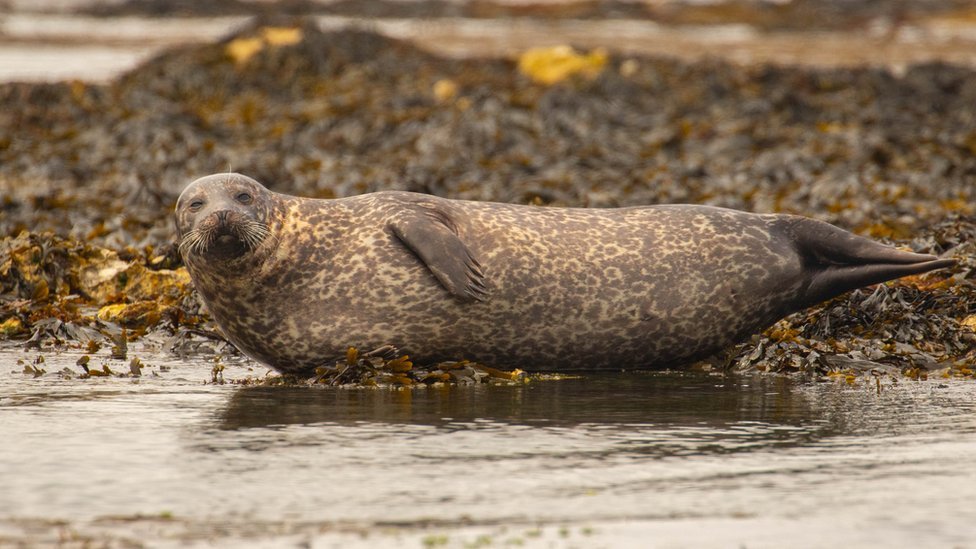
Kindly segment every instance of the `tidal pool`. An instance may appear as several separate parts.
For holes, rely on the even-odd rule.
[[[514,546],[531,547],[972,547],[976,542],[976,384],[954,380],[898,381],[845,383],[698,373],[610,373],[517,386],[466,386],[411,390],[260,387],[209,384],[211,363],[150,356],[141,378],[63,379],[51,373],[37,378],[23,374],[18,359],[30,362],[38,355],[8,348],[0,350],[0,546],[91,546],[416,547]],[[79,354],[44,353],[47,372],[73,366]],[[227,365],[227,379],[264,375],[264,368],[244,363]]]

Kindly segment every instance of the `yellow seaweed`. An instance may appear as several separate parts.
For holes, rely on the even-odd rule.
[[[225,45],[225,53],[238,65],[244,65],[267,46],[276,47],[293,45],[299,43],[303,38],[303,33],[300,28],[288,27],[264,27],[259,31],[261,36],[236,38]]]
[[[257,37],[251,37],[249,38],[238,38],[233,40],[226,45],[225,50],[226,54],[233,59],[236,64],[243,65],[247,63],[250,59],[264,48],[265,43],[263,38]]]
[[[303,38],[303,33],[300,28],[292,27],[265,27],[261,29],[261,34],[264,40],[268,45],[275,46],[284,46],[298,44]]]
[[[600,74],[607,63],[608,57],[606,50],[598,48],[587,54],[578,53],[571,46],[565,45],[534,48],[525,51],[519,58],[518,67],[521,72],[538,83],[550,85],[560,82],[574,75],[578,75],[588,78],[594,78]]]

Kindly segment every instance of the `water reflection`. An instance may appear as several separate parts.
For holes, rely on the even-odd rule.
[[[598,453],[637,454],[659,457],[726,454],[824,443],[832,439],[831,446],[842,447],[849,438],[864,435],[878,437],[923,431],[935,424],[962,432],[973,432],[972,403],[953,394],[960,389],[934,383],[888,385],[879,395],[871,384],[848,387],[832,383],[800,383],[784,377],[748,377],[700,374],[614,373],[560,381],[537,382],[524,386],[484,386],[402,391],[313,388],[248,387],[237,391],[219,413],[216,424],[225,431],[302,426],[341,440],[371,435],[399,439],[465,430],[503,435],[513,447],[535,447],[534,440],[557,440],[578,452],[598,438],[604,442],[591,449]],[[538,448],[546,454],[559,449]]]
[[[699,374],[614,373],[588,376],[581,379],[536,382],[523,386],[460,386],[421,390],[342,390],[323,388],[247,387],[236,392],[220,415],[221,424],[226,430],[279,425],[329,423],[348,424],[372,422],[448,426],[483,420],[542,426],[572,426],[582,424],[619,424],[724,426],[743,421],[800,423],[810,418],[804,396],[794,393],[795,384],[784,378],[753,378]]]
[[[444,436],[464,430],[490,437],[509,453],[518,452],[539,456],[572,455],[576,458],[621,455],[659,457],[747,452],[770,447],[804,444],[837,432],[821,420],[817,405],[789,379],[772,377],[752,378],[703,374],[613,373],[568,380],[537,382],[522,386],[483,386],[401,391],[310,388],[251,387],[238,390],[220,412],[218,424],[223,431],[292,427],[282,443],[294,440],[295,428],[308,429],[337,443],[361,445],[362,437],[388,438],[395,441]],[[468,459],[493,459],[491,451],[481,456],[466,452]],[[455,444],[465,439],[454,436]]]

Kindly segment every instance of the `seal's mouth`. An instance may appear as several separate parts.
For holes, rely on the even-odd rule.
[[[202,256],[209,259],[222,260],[235,259],[244,255],[258,246],[269,236],[270,230],[266,224],[224,212],[217,212],[203,220],[199,225],[185,234],[180,241],[179,249],[184,258],[192,256]]]
[[[247,252],[249,248],[243,240],[228,227],[221,228],[212,242],[205,251],[206,254],[212,257],[223,259],[232,259],[240,256]]]

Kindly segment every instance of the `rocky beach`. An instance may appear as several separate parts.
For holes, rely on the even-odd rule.
[[[738,63],[712,56],[693,60],[603,48],[542,47],[503,57],[445,56],[375,31],[367,24],[325,30],[315,19],[264,13],[217,41],[171,47],[109,81],[8,82],[0,85],[0,236],[0,334],[6,346],[26,344],[34,349],[63,345],[106,350],[116,338],[161,337],[171,352],[186,353],[220,337],[193,292],[174,246],[173,203],[185,184],[200,175],[229,170],[249,174],[279,192],[327,199],[392,188],[455,198],[560,206],[604,207],[689,202],[763,212],[803,214],[912,250],[958,259],[956,268],[858,291],[789,318],[763,334],[695,368],[854,374],[858,372],[969,375],[975,355],[976,72],[969,66],[937,61],[899,66],[820,66]],[[791,28],[783,14],[765,25],[780,31]],[[147,9],[138,2],[111,9]],[[227,6],[218,15],[241,15]]]

